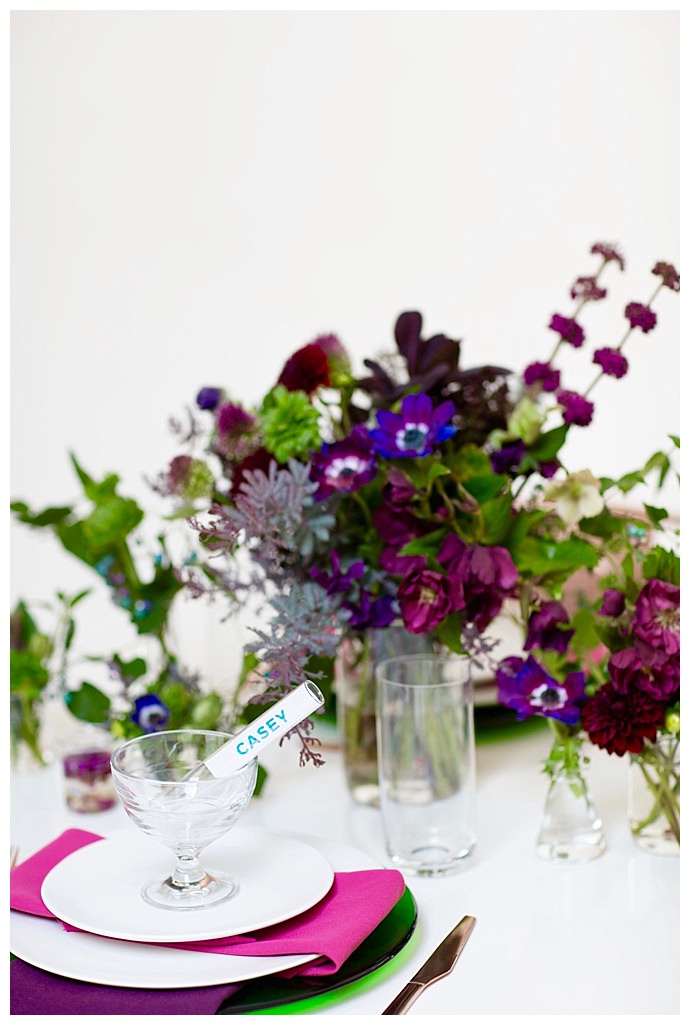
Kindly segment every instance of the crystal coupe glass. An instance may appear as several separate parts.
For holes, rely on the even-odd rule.
[[[147,734],[122,743],[112,752],[111,765],[113,779],[118,796],[127,814],[142,832],[174,852],[176,861],[171,876],[149,880],[141,890],[142,898],[153,906],[178,910],[205,909],[229,900],[240,889],[237,881],[223,873],[206,871],[199,860],[201,851],[230,830],[248,805],[256,784],[258,762],[255,757],[237,770],[211,778],[194,778],[194,771],[208,756],[232,739],[230,734],[212,731],[183,729]]]

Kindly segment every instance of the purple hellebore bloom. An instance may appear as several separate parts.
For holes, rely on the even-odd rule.
[[[575,633],[574,629],[568,630],[562,628],[562,624],[570,623],[569,616],[565,608],[559,601],[546,601],[539,608],[529,616],[527,637],[523,647],[526,652],[538,647],[543,650],[553,650],[563,654],[567,649],[570,640]]]
[[[404,509],[408,507],[412,499],[417,492],[417,489],[407,476],[396,466],[392,466],[388,474],[388,478],[383,487],[382,493],[386,504],[392,507],[397,508]]]
[[[366,428],[358,424],[346,438],[332,443],[324,443],[320,451],[312,456],[311,478],[319,485],[314,496],[315,501],[321,501],[335,493],[351,493],[359,490],[376,477],[376,464],[371,439]]]
[[[648,580],[637,597],[635,611],[631,625],[631,630],[634,636],[650,647],[661,651],[667,655],[678,655],[680,650],[680,587],[655,578]]]
[[[625,594],[619,590],[614,588],[604,590],[602,602],[599,611],[599,615],[616,618],[624,613],[625,607]]]
[[[630,694],[636,692],[643,692],[658,701],[668,701],[674,698],[680,687],[680,669],[678,660],[673,658],[664,658],[657,665],[651,666],[643,662],[639,652],[634,646],[616,652],[609,658],[607,669],[612,689],[621,694]]]
[[[497,669],[496,678],[500,703],[516,711],[519,721],[537,713],[573,726],[580,720],[580,710],[577,704],[585,697],[585,678],[582,672],[571,672],[561,684],[548,674],[531,654],[526,661],[516,656],[512,656],[501,661]]]
[[[400,606],[400,612],[407,630],[416,634],[426,634],[435,629],[454,608],[450,595],[450,584],[448,578],[435,571],[427,569],[411,573],[401,583],[398,590],[398,598]]]
[[[630,324],[631,328],[639,327],[643,333],[647,333],[655,327],[657,322],[657,316],[651,308],[644,304],[635,302],[630,302],[625,309],[625,315]]]
[[[214,411],[222,399],[223,393],[221,388],[207,386],[202,388],[197,395],[196,402],[199,409]]]
[[[401,548],[410,541],[420,536],[424,531],[420,520],[404,509],[398,509],[384,501],[373,513],[373,524],[384,543],[380,559],[381,568],[394,575],[406,575],[413,570],[426,567],[426,558],[421,555],[397,555]]]
[[[574,391],[563,390],[556,397],[558,402],[563,410],[563,419],[566,424],[580,426],[586,426],[592,421],[594,409],[594,404],[590,402],[585,398]]]
[[[585,334],[583,329],[574,319],[563,316],[559,314],[554,314],[550,322],[549,327],[560,335],[561,339],[575,348],[580,348],[585,340]],[[555,390],[553,389],[544,389],[547,390]]]
[[[138,725],[145,733],[151,733],[163,730],[170,719],[170,712],[166,705],[154,694],[145,694],[136,699],[131,717],[134,723]]]
[[[504,547],[475,544],[468,545],[455,535],[448,535],[441,544],[438,555],[438,561],[447,571],[452,585],[451,596],[455,609],[463,608],[466,621],[474,623],[480,631],[484,630],[500,612],[506,598],[512,596],[519,577],[518,571],[508,551]]]
[[[560,384],[560,371],[552,367],[550,363],[540,362],[537,361],[529,365],[525,370],[523,376],[524,383],[529,387],[536,383],[540,383],[542,391],[547,392],[552,392],[557,390]]]
[[[444,401],[434,409],[431,398],[424,392],[408,395],[403,399],[400,414],[387,410],[380,410],[377,414],[378,427],[370,432],[376,451],[386,458],[406,457],[417,458],[428,455],[436,445],[446,440],[455,433],[455,428],[449,423],[455,412],[454,404],[450,401]]]
[[[628,359],[616,349],[605,347],[595,350],[593,357],[593,363],[600,366],[603,374],[619,379],[626,375],[629,367]]]

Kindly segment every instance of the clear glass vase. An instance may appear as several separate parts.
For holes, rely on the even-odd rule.
[[[352,797],[359,804],[379,807],[379,791],[376,726],[376,688],[375,665],[384,659],[402,654],[425,654],[437,650],[437,643],[429,636],[409,633],[402,624],[395,623],[385,628],[367,630],[346,635],[341,643],[335,665],[335,686],[337,723],[342,746],[347,786]]]
[[[537,839],[537,852],[543,859],[576,863],[585,863],[599,857],[605,850],[605,837],[601,820],[591,797],[581,765],[560,765],[554,768],[547,793],[541,824]]]
[[[628,774],[628,821],[633,838],[641,849],[655,854],[677,856],[680,852],[680,739],[674,735],[665,734],[659,736],[655,743],[646,742],[643,751],[637,755],[630,755]]]

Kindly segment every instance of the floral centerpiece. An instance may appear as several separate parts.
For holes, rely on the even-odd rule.
[[[617,508],[617,502],[638,483],[666,479],[677,440],[622,477],[596,479],[589,469],[569,468],[563,450],[570,431],[586,429],[596,414],[591,392],[601,378],[623,379],[629,364],[622,350],[633,336],[646,335],[658,324],[652,305],[661,290],[679,291],[679,275],[670,264],[659,262],[651,269],[656,281],[651,300],[626,304],[621,341],[592,352],[593,384],[583,393],[570,388],[556,362],[565,347],[587,352],[582,317],[588,306],[605,298],[604,273],[624,270],[624,259],[614,246],[597,242],[591,250],[597,269],[576,279],[570,290],[573,311],[554,313],[548,325],[556,340],[551,354],[517,372],[498,366],[460,367],[461,343],[441,334],[424,338],[421,313],[406,311],[395,321],[395,348],[365,362],[358,374],[337,335],[322,335],[292,354],[261,401],[251,407],[218,383],[203,385],[185,416],[171,421],[181,449],[153,485],[173,502],[173,514],[187,518],[205,554],[179,577],[194,596],[223,594],[235,607],[262,593],[271,614],[247,652],[261,671],[261,700],[274,700],[305,676],[314,659],[332,659],[344,638],[372,627],[385,629],[401,620],[409,634],[431,638],[486,665],[496,645],[491,626],[507,608],[524,629],[526,659],[517,655],[495,666],[503,700],[521,714],[538,711],[559,726],[547,768],[577,756],[585,732],[608,749],[636,751],[620,737],[651,740],[663,726],[662,708],[677,711],[678,675],[659,652],[678,633],[675,618],[679,559],[650,540],[669,521],[665,510],[648,505],[638,515]],[[654,704],[644,730],[632,731],[622,703],[624,678],[644,684],[638,706]],[[598,581],[607,572],[604,604],[592,596],[575,608],[568,584],[579,573]],[[298,729],[301,761],[321,764],[318,742],[307,723]],[[655,620],[661,593],[668,624],[653,646],[641,625],[643,614]],[[622,596],[614,616],[613,590]]]

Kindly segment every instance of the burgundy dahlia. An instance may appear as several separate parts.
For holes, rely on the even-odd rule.
[[[303,391],[308,395],[313,394],[319,387],[331,385],[331,372],[328,358],[322,347],[314,343],[310,343],[295,352],[286,362],[276,383],[283,385],[289,391]]]
[[[606,684],[587,701],[582,712],[582,726],[593,744],[621,757],[627,753],[636,754],[642,751],[646,740],[655,741],[658,729],[665,724],[665,704],[638,690],[621,693],[610,683]]]

